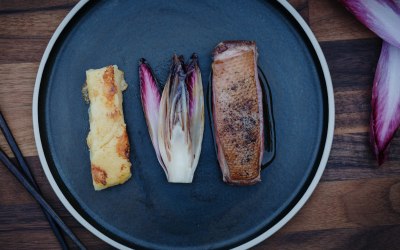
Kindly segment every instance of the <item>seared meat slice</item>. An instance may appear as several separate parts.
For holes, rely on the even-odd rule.
[[[264,141],[263,130],[263,119],[262,92],[258,76],[257,67],[257,50],[255,42],[249,41],[226,41],[217,45],[213,52],[212,77],[214,130],[217,145],[219,162],[223,175],[223,180],[231,184],[248,185],[254,184],[260,181],[260,167],[262,158]]]

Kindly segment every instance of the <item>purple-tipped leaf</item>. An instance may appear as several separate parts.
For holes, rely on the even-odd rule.
[[[384,162],[387,157],[387,153],[390,142],[400,125],[400,49],[386,42],[383,42],[382,49],[378,64],[376,71],[373,87],[372,98],[371,104],[372,108],[370,128],[371,132],[371,140],[375,154],[380,165]]]
[[[191,143],[189,114],[188,107],[189,107],[187,90],[185,82],[186,75],[184,71],[184,65],[181,58],[174,55],[171,71],[161,97],[159,118],[158,133],[158,140],[161,157],[168,171],[166,172],[168,181],[176,183],[188,183],[192,182],[194,172],[192,168],[193,156],[193,148]]]
[[[160,101],[161,97],[160,92],[157,81],[149,64],[142,58],[139,63],[139,75],[140,81],[141,97],[142,105],[148,129],[151,139],[154,148],[159,162],[167,174],[167,169],[166,169],[160,154],[159,146],[158,141],[158,133],[159,115]]]
[[[370,29],[384,40],[393,45],[400,48],[400,4],[398,0],[341,0],[342,4],[351,12],[355,15],[357,19]]]
[[[201,146],[203,137],[204,127],[204,102],[202,82],[201,72],[198,63],[198,56],[194,53],[191,58],[191,60],[187,68],[186,85],[188,90],[189,98],[189,107],[190,129],[194,155],[194,159],[192,167],[194,169],[196,169],[201,151]]]
[[[198,59],[196,54],[193,54],[189,63],[187,67],[187,74],[186,81],[189,97],[189,114],[191,117],[193,113],[195,108],[195,99],[194,95],[196,94],[195,92],[196,84],[198,80],[198,72],[200,72],[198,68]]]

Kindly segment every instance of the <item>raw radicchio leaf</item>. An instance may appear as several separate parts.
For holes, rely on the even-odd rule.
[[[371,132],[371,142],[373,146],[375,154],[380,165],[386,160],[387,156],[388,147],[396,131],[400,125],[400,49],[384,41],[375,76],[372,93],[372,99],[371,103],[372,107],[370,128]]]
[[[370,129],[371,143],[379,165],[383,164],[387,157],[389,144],[400,125],[400,27],[400,1],[396,0],[340,0],[341,3],[351,12],[355,15],[357,19],[384,40],[381,53],[376,72],[374,81],[371,105],[372,107]]]
[[[340,0],[343,5],[361,22],[384,40],[389,43],[395,46],[400,48],[400,0]]]

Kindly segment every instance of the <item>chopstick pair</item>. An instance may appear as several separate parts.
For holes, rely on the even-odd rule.
[[[15,165],[11,161],[1,148],[0,151],[0,160],[7,168],[29,192],[40,205],[53,231],[61,246],[64,250],[69,248],[66,242],[61,233],[60,228],[65,232],[76,245],[80,249],[86,249],[85,247],[56,213],[51,207],[44,199],[41,194],[38,186],[34,179],[29,167],[24,158],[3,116],[0,110],[0,128],[4,135],[16,159],[22,170],[22,171]]]

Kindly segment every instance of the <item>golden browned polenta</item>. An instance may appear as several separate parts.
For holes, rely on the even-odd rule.
[[[90,104],[89,112],[90,130],[87,138],[87,142],[90,151],[91,169],[93,183],[95,190],[100,190],[105,188],[123,183],[129,179],[131,175],[129,156],[129,144],[123,112],[122,105],[122,92],[127,88],[127,84],[124,79],[124,73],[115,65],[106,67],[99,69],[91,69],[86,71],[86,78],[87,88]]]

